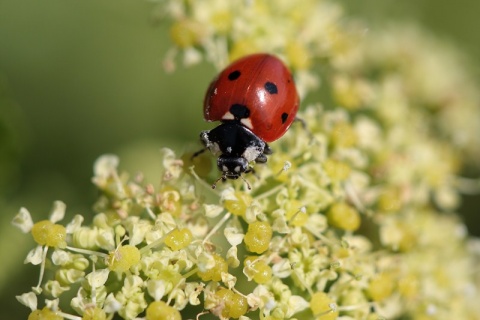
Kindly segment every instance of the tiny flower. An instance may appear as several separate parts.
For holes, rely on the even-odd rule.
[[[119,164],[119,159],[116,155],[108,154],[107,154],[100,157],[95,161],[94,166],[94,173],[95,177],[101,178],[104,179],[109,178],[116,170]]]
[[[66,236],[66,229],[62,225],[54,224],[48,220],[44,220],[38,222],[34,224],[31,230],[32,235],[34,239],[39,245],[43,246],[63,248],[67,245],[65,240]]]
[[[116,299],[113,293],[110,293],[106,298],[104,305],[104,308],[105,312],[109,313],[113,313],[118,312],[121,308],[122,307],[121,302]]]
[[[99,287],[104,285],[107,280],[109,274],[109,270],[107,269],[100,269],[102,270],[97,270],[88,274],[86,278],[88,282],[91,287]]]
[[[106,320],[107,318],[105,311],[97,307],[92,307],[94,308],[87,308],[84,313],[82,319],[83,320]]]
[[[188,296],[189,302],[190,304],[195,306],[200,304],[201,302],[199,298],[199,296],[202,292],[204,287],[204,284],[192,282],[190,283],[186,283],[185,290],[186,295]]]
[[[32,263],[33,265],[37,265],[43,262],[43,254],[44,250],[41,246],[37,246],[37,247],[29,252],[25,260],[24,259],[24,263]]]
[[[251,197],[248,194],[240,192],[234,192],[230,189],[226,189],[222,194],[222,198],[224,206],[226,210],[234,215],[241,216],[245,216],[246,212],[252,201]]]
[[[80,228],[83,221],[84,221],[84,217],[80,215],[75,215],[73,219],[66,227],[67,234],[72,234]]]
[[[167,234],[164,240],[165,244],[173,250],[178,250],[182,249],[186,247],[191,243],[192,239],[192,234],[190,230],[186,228],[179,229],[177,228],[173,230],[168,234]]]
[[[62,285],[59,281],[53,280],[48,280],[44,286],[45,288],[45,292],[53,297],[58,298],[61,294],[70,290],[70,286],[62,286]]]
[[[257,253],[262,253],[268,249],[272,235],[272,229],[270,225],[266,222],[261,222],[257,221],[259,222],[254,222],[249,225],[247,232],[245,236],[244,240],[247,250]]]
[[[163,167],[165,168],[164,179],[168,181],[168,180],[177,179],[183,171],[183,162],[180,160],[176,158],[175,154],[172,150],[167,148],[164,148],[161,150],[163,154]]]
[[[121,306],[118,312],[123,318],[131,319],[136,317],[140,313],[147,307],[147,302],[146,304],[144,293],[142,289],[143,284],[143,280],[139,276],[129,275],[124,279],[124,285],[121,290],[115,296],[115,300],[119,302]],[[114,303],[110,306],[115,307],[116,303]]]
[[[315,317],[315,319],[324,320],[336,319],[340,313],[331,307],[333,300],[329,298],[327,294],[323,292],[317,292],[312,295],[310,302],[310,308],[312,312]]]
[[[61,320],[64,318],[56,312],[51,310],[46,307],[45,307],[41,310],[35,310],[29,315],[28,319],[30,320],[41,319],[57,320]]]
[[[53,209],[50,215],[50,219],[49,220],[53,223],[55,223],[62,220],[64,218],[66,207],[65,203],[64,203],[60,201],[56,201],[55,200]]]
[[[228,266],[225,260],[217,254],[214,254],[210,256],[204,255],[205,259],[206,257],[205,264],[200,264],[201,261],[199,261],[199,269],[198,274],[200,278],[204,281],[220,281],[222,278],[222,273],[226,273],[228,270]]]
[[[141,258],[139,250],[135,247],[130,245],[124,245],[126,246],[121,246],[114,251],[110,253],[107,262],[109,269],[113,271],[123,273],[127,271],[136,264],[140,262],[140,258]]]
[[[226,258],[228,265],[234,268],[238,267],[240,265],[240,261],[238,258],[238,250],[237,246],[233,246],[229,248],[226,255]]]
[[[33,221],[29,212],[27,209],[22,207],[19,212],[14,218],[12,221],[12,224],[21,229],[22,232],[25,233],[29,232],[33,226]]]
[[[181,320],[182,318],[178,310],[172,307],[167,305],[164,301],[155,301],[150,303],[146,310],[146,320]]]
[[[238,318],[246,313],[248,309],[247,299],[237,293],[225,288],[220,288],[215,294],[216,299],[216,303],[215,307],[211,309],[212,313],[217,316],[223,319],[234,318]]]
[[[28,307],[33,311],[37,309],[37,295],[33,292],[28,292],[16,297],[17,300],[24,305]]]
[[[329,210],[327,214],[329,224],[333,226],[344,230],[353,231],[357,230],[360,226],[361,220],[359,213],[354,208],[349,205],[345,203],[335,203]]]
[[[218,205],[210,204],[204,204],[203,207],[204,207],[205,215],[210,218],[214,218],[221,214],[223,212],[224,208]]]
[[[238,246],[242,241],[245,235],[243,234],[243,230],[237,220],[232,219],[225,228],[224,231],[225,238],[226,238],[230,245],[234,246]]]
[[[267,283],[271,280],[272,276],[272,268],[264,261],[260,258],[255,256],[251,256],[244,260],[244,267],[243,272],[249,280],[252,280],[259,284],[263,284]]]
[[[161,280],[149,280],[147,283],[147,289],[149,294],[153,297],[155,301],[159,301],[164,295],[166,290],[165,281]]]

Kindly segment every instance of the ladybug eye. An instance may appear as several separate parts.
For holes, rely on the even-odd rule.
[[[277,87],[274,83],[270,82],[266,82],[264,86],[265,89],[268,93],[273,94],[277,94],[278,92]]]
[[[285,123],[288,117],[288,114],[284,112],[284,114],[283,112],[281,116],[282,124],[283,124]]]
[[[228,75],[228,79],[231,81],[233,81],[239,78],[241,74],[242,73],[238,70],[236,70],[232,72]]]

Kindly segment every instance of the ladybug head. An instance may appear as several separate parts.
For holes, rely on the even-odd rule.
[[[216,180],[212,187],[212,188],[216,188],[216,184],[219,180],[226,181],[226,179],[234,179],[242,178],[245,182],[249,190],[251,189],[250,184],[243,178],[242,173],[247,173],[251,171],[251,168],[249,167],[247,159],[243,157],[230,156],[226,155],[220,155],[217,160],[217,165],[218,169],[222,172],[222,176]]]

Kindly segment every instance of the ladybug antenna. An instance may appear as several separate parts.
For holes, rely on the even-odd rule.
[[[217,179],[215,181],[212,185],[212,187],[211,185],[212,189],[215,189],[216,188],[216,184],[221,180],[224,181],[226,181],[226,177],[224,173],[222,176],[221,176]]]
[[[251,190],[251,186],[247,180],[241,175],[240,174],[240,178],[244,181],[247,186],[248,190]]]
[[[211,189],[215,189],[218,182],[221,180],[224,182],[227,180],[226,176],[224,173],[223,175],[219,177],[219,178],[215,180],[211,187],[213,188]],[[251,186],[247,180],[241,175],[238,176],[244,181],[247,186],[248,190],[251,190]]]

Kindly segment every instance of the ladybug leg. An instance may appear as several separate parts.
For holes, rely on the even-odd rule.
[[[268,159],[267,156],[273,154],[273,150],[269,147],[269,145],[265,143],[265,146],[262,153],[255,159],[256,164],[257,163],[266,163]]]
[[[217,150],[212,150],[211,148],[213,145],[211,141],[210,140],[210,132],[209,130],[205,130],[200,133],[200,140],[204,146],[204,148],[196,152],[192,155],[191,159],[193,159],[198,156],[204,152],[208,149],[209,149],[213,152],[214,151],[216,152]]]
[[[191,160],[192,160],[207,150],[207,148],[202,148],[204,149],[199,150],[192,154],[194,155],[191,156]]]
[[[262,153],[262,154],[259,155],[255,160],[256,163],[266,163],[267,161],[268,160],[266,155]]]
[[[273,154],[273,150],[271,149],[267,143],[265,143],[265,146],[263,151],[263,155],[269,155]]]
[[[273,151],[267,143],[264,143],[264,147],[262,152],[255,160],[256,163],[266,163],[268,159],[267,156],[273,154]]]

